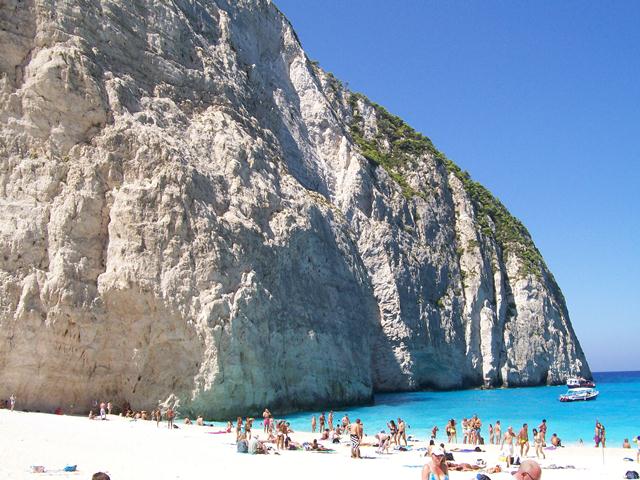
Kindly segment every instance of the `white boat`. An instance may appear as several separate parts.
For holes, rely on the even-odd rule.
[[[566,383],[567,387],[571,389],[576,388],[592,388],[596,386],[594,382],[581,377],[569,377]]]
[[[563,402],[584,401],[595,400],[599,393],[600,392],[592,388],[572,388],[567,391],[567,393],[560,395],[559,400]]]

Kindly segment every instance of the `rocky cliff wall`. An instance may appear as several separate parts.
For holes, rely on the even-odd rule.
[[[178,399],[184,412],[197,411],[218,418],[271,406],[280,409],[369,401],[373,391],[555,383],[572,374],[590,375],[560,292],[524,227],[498,202],[416,132],[309,61],[289,23],[270,1],[16,0],[0,3],[0,397],[16,393],[26,408],[83,410],[96,398],[127,401],[140,408]]]

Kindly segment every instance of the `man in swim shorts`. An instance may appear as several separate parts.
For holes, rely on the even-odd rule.
[[[510,425],[507,431],[504,436],[502,444],[502,451],[506,458],[507,468],[511,467],[511,463],[514,455],[514,447],[513,443],[515,436],[515,432],[514,434],[513,429]]]
[[[401,445],[401,441],[404,440],[404,445],[407,446],[408,444],[406,434],[406,424],[404,420],[400,418],[398,418],[398,430],[397,435],[398,445]]]
[[[362,436],[363,431],[363,427],[359,418],[355,422],[349,425],[349,429],[351,445],[351,458],[361,458],[360,451],[359,447]]]
[[[522,458],[526,456],[528,452],[530,447],[528,435],[528,425],[525,423],[520,431],[518,435],[518,443],[520,447],[520,457]]]

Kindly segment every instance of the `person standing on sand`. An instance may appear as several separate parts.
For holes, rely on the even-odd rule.
[[[167,423],[168,421],[168,427],[169,429],[173,429],[173,425],[175,414],[174,410],[170,407],[169,407],[166,413]]]
[[[481,435],[480,435],[482,423],[477,414],[474,414],[473,421],[473,426],[474,444],[477,445],[481,442],[480,441]]]
[[[14,411],[16,400],[16,398],[14,394],[11,394],[9,401],[10,406],[10,410],[13,411]]]
[[[334,415],[333,411],[330,411],[328,415],[328,427],[330,431],[333,430],[333,419]]]
[[[398,418],[398,435],[397,433],[398,441],[398,445],[401,445],[400,441],[404,440],[404,443],[406,447],[408,445],[407,441],[406,432],[406,424],[404,420],[400,418]]]
[[[494,444],[494,429],[492,424],[489,424],[488,426],[489,438],[489,444]]]
[[[350,423],[350,420],[347,414],[345,412],[345,414],[341,420],[341,421],[343,429],[344,431]]]
[[[520,447],[520,457],[523,458],[527,455],[530,447],[528,435],[528,425],[525,423],[520,431],[518,435],[518,443]]]
[[[437,436],[437,433],[439,429],[437,425],[436,425],[432,428],[431,439],[435,440]]]
[[[363,427],[360,419],[356,419],[355,423],[349,425],[349,429],[351,445],[351,458],[361,458],[360,450],[359,448],[361,440],[363,436]]]
[[[534,427],[533,432],[534,445],[535,449],[536,457],[540,458],[541,455],[543,459],[546,459],[546,457],[543,450],[543,438],[542,432],[538,432]]]
[[[243,427],[242,417],[237,417],[236,429],[237,441],[239,440],[242,433],[242,425]]]
[[[637,446],[637,463],[640,463],[640,435],[639,435],[633,440],[636,442]]]
[[[157,427],[159,427],[159,423],[161,422],[162,418],[162,412],[160,407],[157,407],[154,413],[156,422],[157,422]]]
[[[468,426],[468,422],[467,418],[463,418],[463,419],[461,423],[463,431],[463,436],[462,443],[465,444],[468,442],[469,436]]]
[[[254,419],[252,418],[246,418],[245,425],[244,424],[245,431],[245,435],[248,441],[249,440],[251,439],[251,433],[252,423]]]
[[[510,425],[507,431],[504,436],[501,447],[504,454],[506,458],[507,468],[510,467],[515,453],[514,446],[513,442],[515,438],[515,432],[514,434],[513,429]]]
[[[398,429],[396,425],[394,420],[389,420],[391,421],[387,423],[387,425],[390,431],[391,441],[397,445],[398,445]]]
[[[450,430],[451,438],[450,443],[457,443],[457,434],[456,423],[455,419],[451,419],[451,425]]]
[[[547,422],[544,418],[538,428],[539,433],[541,436],[543,446],[546,446],[546,442]]]
[[[316,432],[316,428],[317,422],[316,424],[316,419],[315,415],[313,415],[311,421],[311,429],[312,433],[314,433]]]
[[[494,432],[495,444],[498,445],[501,443],[502,437],[501,427],[500,420],[497,420],[494,427]]]
[[[285,422],[282,420],[277,424],[276,431],[277,429],[276,444],[276,448],[279,450],[284,450],[285,446],[285,440],[288,429]]]
[[[319,427],[320,427],[319,431],[322,432],[324,431],[325,427],[325,414],[323,411],[319,417]]]
[[[594,437],[595,447],[598,448],[602,442],[602,446],[604,449],[606,440],[605,437],[605,429],[603,425],[597,420],[596,419],[596,423]]]
[[[268,432],[269,428],[269,421],[270,413],[268,409],[266,407],[262,414],[263,416],[263,431],[264,433]]]
[[[106,420],[106,406],[105,402],[101,402],[100,405],[100,416],[101,420]]]

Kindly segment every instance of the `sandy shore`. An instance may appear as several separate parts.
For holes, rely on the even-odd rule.
[[[285,451],[278,455],[258,455],[238,454],[235,450],[235,434],[209,434],[221,428],[213,427],[183,426],[171,431],[164,425],[157,429],[155,422],[130,420],[113,416],[107,421],[94,420],[78,417],[0,410],[0,453],[0,479],[30,479],[46,477],[89,479],[95,471],[107,471],[113,480],[171,479],[252,478],[263,480],[288,478],[333,479],[373,478],[418,479],[425,460],[418,448],[426,446],[423,442],[413,443],[413,450],[377,456],[374,447],[362,447],[362,454],[368,458],[361,460],[350,459],[348,445],[337,445],[337,453],[327,454],[299,451]],[[640,471],[640,464],[624,461],[624,457],[635,458],[636,450],[608,448],[603,452],[586,446],[565,448],[547,452],[547,460],[541,461],[544,479],[609,479],[622,478],[627,470]],[[489,467],[499,462],[498,447],[485,445],[483,453],[454,453],[456,461],[475,463],[477,459],[484,459]],[[451,480],[476,478],[474,472],[451,472]],[[307,441],[315,438],[311,433],[297,432],[292,435],[294,441]],[[78,464],[78,473],[67,473],[59,471],[69,464]],[[31,473],[31,465],[43,465],[47,473]],[[493,480],[513,478],[507,473],[489,474]],[[548,469],[551,465],[576,467],[574,469]],[[255,432],[261,434],[261,426],[257,424]],[[334,447],[326,441],[325,446]]]

